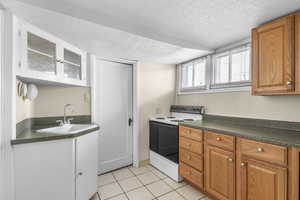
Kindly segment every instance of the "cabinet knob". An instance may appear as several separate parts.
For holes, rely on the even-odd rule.
[[[247,164],[243,162],[240,164],[242,167],[246,165]]]
[[[287,81],[287,85],[292,85],[292,81],[288,80],[290,81]]]
[[[263,152],[265,150],[262,148],[257,148],[257,152]]]
[[[233,159],[232,158],[228,158],[229,163],[230,162],[233,162]]]
[[[81,172],[78,173],[79,177],[80,176],[84,174]]]
[[[217,141],[221,141],[221,138],[219,137],[216,138]]]

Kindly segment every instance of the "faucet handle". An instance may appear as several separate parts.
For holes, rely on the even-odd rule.
[[[57,123],[59,123],[59,126],[63,126],[64,124],[63,120],[56,120]]]
[[[68,118],[67,120],[67,124],[71,124],[71,121],[75,119],[73,118]]]

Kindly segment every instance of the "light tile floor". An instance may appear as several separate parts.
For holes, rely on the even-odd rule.
[[[111,172],[98,176],[98,192],[100,196],[101,200],[168,200],[211,200],[200,192],[191,186],[185,183],[186,182],[177,183],[155,168],[149,165],[145,167],[137,168],[131,166],[127,167]],[[96,194],[91,200],[99,200]]]

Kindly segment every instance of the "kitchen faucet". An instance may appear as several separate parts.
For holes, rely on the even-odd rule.
[[[60,126],[62,126],[66,124],[70,124],[70,121],[74,119],[72,118],[67,119],[67,117],[66,112],[68,107],[72,106],[72,104],[65,104],[64,107],[64,115],[63,120],[59,120],[55,121],[58,122]]]

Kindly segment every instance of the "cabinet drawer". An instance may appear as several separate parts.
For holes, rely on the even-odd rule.
[[[203,157],[199,155],[188,151],[182,148],[180,148],[179,153],[180,151],[179,155],[180,161],[191,166],[200,171],[203,171]]]
[[[264,161],[270,162],[281,165],[287,165],[287,147],[280,146],[276,145],[259,142],[245,139],[239,139],[239,140],[238,144],[240,148],[240,152],[244,155],[248,156]]]
[[[209,131],[205,131],[205,142],[208,144],[210,144],[218,147],[227,149],[231,151],[234,151],[235,147],[235,137],[233,136],[216,133]]]
[[[179,166],[180,176],[182,176],[184,178],[197,186],[202,189],[203,187],[203,173],[198,171],[187,165],[181,162],[180,163],[180,168]]]
[[[198,154],[202,154],[203,152],[203,144],[202,142],[198,142],[193,140],[182,137],[180,137],[179,142],[179,147],[182,148],[183,148],[190,151]]]
[[[184,137],[198,141],[202,141],[203,139],[203,130],[191,128],[180,126],[179,130],[180,136]]]

